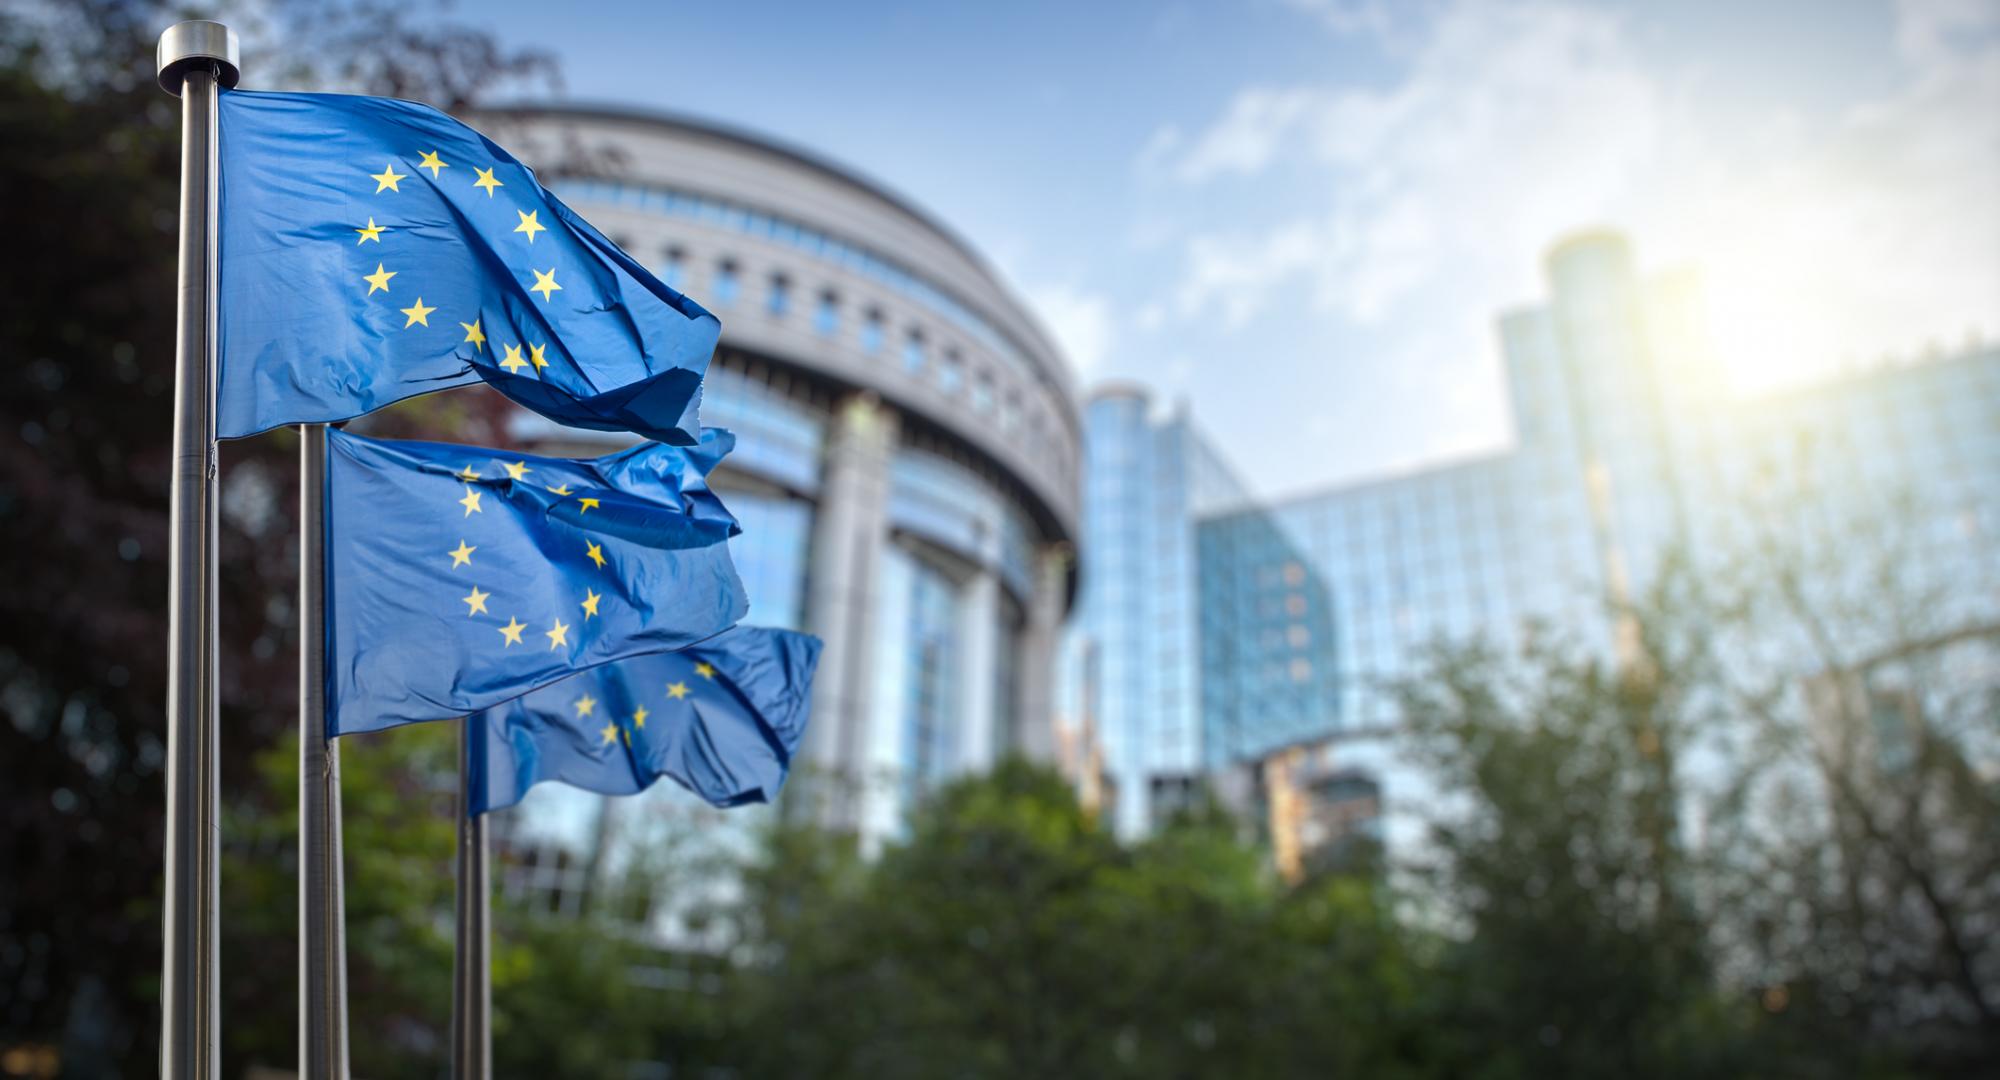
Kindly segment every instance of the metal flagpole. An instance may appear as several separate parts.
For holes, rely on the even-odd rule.
[[[217,22],[188,20],[165,30],[155,53],[161,87],[181,97],[183,115],[173,452],[170,504],[170,571],[167,730],[168,761],[163,932],[161,1075],[166,1080],[214,1080],[219,1070],[218,919],[219,869],[216,586],[215,350],[219,92],[238,83],[238,42],[232,30]]]
[[[456,928],[454,958],[454,993],[452,1031],[452,1077],[456,1080],[491,1080],[490,907],[487,814],[470,815],[471,756],[473,751],[473,718],[461,719],[456,872]]]
[[[343,857],[338,746],[328,735],[325,706],[325,469],[327,438],[325,424],[300,425],[300,691],[299,914],[299,1076],[304,1080],[348,1080],[348,1039],[344,923]]]

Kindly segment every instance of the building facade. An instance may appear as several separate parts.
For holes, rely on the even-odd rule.
[[[1247,501],[1248,490],[1215,446],[1196,427],[1185,407],[1161,416],[1145,389],[1130,384],[1102,387],[1085,409],[1083,541],[1088,570],[1065,643],[1061,725],[1069,745],[1085,749],[1070,762],[1091,800],[1105,803],[1116,830],[1126,837],[1144,834],[1201,795],[1211,772],[1222,764],[1305,738],[1301,723],[1318,723],[1337,686],[1331,658],[1331,606],[1323,585],[1269,518],[1250,510],[1218,528],[1202,528],[1203,518]],[[1284,693],[1242,693],[1244,668],[1275,665],[1272,682],[1286,684]]]
[[[823,820],[876,841],[898,829],[906,811],[929,787],[1013,753],[1046,759],[1053,755],[1054,651],[1075,590],[1082,422],[1065,360],[1024,307],[970,245],[908,202],[846,169],[761,137],[694,120],[613,109],[545,108],[498,113],[491,121],[537,167],[542,181],[631,255],[720,316],[724,333],[704,388],[702,422],[736,432],[738,445],[711,481],[744,526],[732,549],[751,601],[748,622],[807,630],[825,639],[800,776]],[[603,843],[600,800],[571,793],[537,790],[541,803],[576,802],[567,814],[545,805],[530,818],[571,824],[556,846]],[[553,426],[522,412],[512,430],[519,440],[571,452],[602,452],[607,437]]]
[[[1876,516],[1905,540],[1896,575],[1905,588],[1937,596],[1925,609],[1950,631],[1989,635],[1988,647],[1954,652],[1956,686],[1998,685],[1990,640],[2000,616],[2000,349],[1982,346],[1741,401],[1730,396],[1703,336],[1699,282],[1682,274],[1642,280],[1622,236],[1593,231],[1557,244],[1547,259],[1548,302],[1505,314],[1498,323],[1515,434],[1505,451],[1283,500],[1198,513],[1200,621],[1214,630],[1198,662],[1207,775],[1225,789],[1242,790],[1275,832],[1304,829],[1325,844],[1359,831],[1398,847],[1418,842],[1421,824],[1396,810],[1429,801],[1426,783],[1396,752],[1397,682],[1422,670],[1433,643],[1480,641],[1508,651],[1543,639],[1614,664],[1632,657],[1633,628],[1617,614],[1617,602],[1643,596],[1672,552],[1718,574],[1740,548],[1744,523],[1785,488],[1806,507],[1788,520],[1800,526]],[[1124,479],[1095,467],[1128,436],[1088,423],[1084,493],[1090,506],[1119,499]],[[1145,534],[1094,528],[1085,522],[1093,566],[1147,559]],[[1090,597],[1083,608],[1100,650],[1137,649],[1160,620],[1139,617],[1137,635],[1112,641],[1120,625],[1091,615]],[[1813,661],[1774,636],[1768,663],[1809,678]],[[1131,706],[1107,699],[1099,710],[1113,716]],[[1171,715],[1142,703],[1138,715]],[[1129,724],[1123,740],[1146,742]],[[1187,677],[1164,669],[1153,680]]]

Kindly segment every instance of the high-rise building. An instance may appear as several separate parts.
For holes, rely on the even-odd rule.
[[[1773,469],[1791,469],[1803,482],[1817,519],[1903,500],[1896,526],[1915,541],[1900,571],[1906,584],[1942,590],[1954,626],[2000,628],[2000,348],[1983,347],[1743,401],[1729,397],[1701,330],[1699,282],[1684,274],[1642,281],[1623,237],[1594,231],[1557,244],[1547,260],[1548,301],[1499,320],[1514,429],[1513,446],[1496,453],[1259,505],[1197,511],[1200,613],[1187,617],[1213,629],[1194,672],[1175,673],[1143,645],[1165,622],[1139,607],[1123,622],[1084,617],[1100,650],[1154,659],[1140,682],[1106,683],[1100,713],[1126,718],[1121,740],[1151,746],[1145,717],[1168,715],[1144,695],[1118,701],[1115,693],[1199,679],[1205,768],[1256,797],[1270,824],[1346,821],[1310,799],[1351,796],[1369,773],[1366,821],[1384,807],[1391,846],[1415,840],[1414,822],[1393,812],[1398,800],[1424,802],[1421,780],[1397,760],[1395,683],[1419,671],[1432,642],[1479,639],[1509,649],[1546,634],[1614,663],[1629,659],[1634,642],[1611,601],[1632,598],[1654,581],[1669,551],[1712,564],[1724,557],[1744,509],[1770,497]],[[1174,566],[1154,558],[1151,533],[1085,524],[1092,567],[1144,563],[1154,593],[1172,595]],[[1085,499],[1093,507],[1130,480],[1094,467],[1130,441],[1124,426],[1087,424]],[[1990,650],[1961,659],[1964,677],[1997,685]],[[1265,588],[1298,593],[1287,612],[1257,594]],[[1772,657],[1808,677],[1809,656]]]
[[[1316,571],[1309,568],[1271,521],[1251,510],[1216,530],[1197,527],[1203,517],[1245,502],[1249,492],[1213,444],[1196,427],[1184,407],[1163,415],[1143,388],[1123,383],[1099,389],[1085,409],[1084,577],[1081,596],[1065,644],[1066,684],[1061,712],[1068,732],[1101,754],[1101,769],[1087,769],[1121,835],[1143,834],[1202,794],[1206,775],[1220,764],[1282,746],[1314,733],[1336,688],[1330,601]],[[1243,694],[1245,670],[1263,669],[1285,692]]]
[[[1081,415],[1059,350],[983,258],[949,228],[884,187],[796,147],[700,120],[607,108],[525,108],[494,117],[538,168],[542,181],[665,282],[688,293],[721,317],[720,345],[704,388],[703,423],[735,430],[739,444],[711,482],[742,522],[744,535],[732,543],[751,603],[749,622],[809,630],[825,639],[800,773],[815,792],[814,810],[872,842],[896,831],[913,799],[949,777],[984,768],[1008,752],[1052,758],[1053,655],[1075,586]],[[551,832],[554,849],[601,848],[610,818],[600,819],[601,799],[553,788],[537,791],[522,824]],[[514,421],[513,435],[548,449],[604,453],[609,436],[558,428],[523,412]],[[642,813],[653,795],[601,813]]]
[[[1243,498],[1245,488],[1194,427],[1185,411],[1160,419],[1148,394],[1134,385],[1100,389],[1085,409],[1085,500],[1082,530],[1086,565],[1078,609],[1068,633],[1064,721],[1073,730],[1088,728],[1101,752],[1109,816],[1123,835],[1141,834],[1195,790],[1201,771],[1199,628],[1197,619],[1195,516],[1204,510]]]

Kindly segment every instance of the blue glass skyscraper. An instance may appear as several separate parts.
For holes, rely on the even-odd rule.
[[[1131,447],[1148,445],[1142,405],[1092,404],[1086,429],[1086,560],[1113,580],[1087,583],[1079,628],[1090,627],[1104,676],[1097,698],[1107,759],[1120,767],[1121,825],[1146,824],[1125,806],[1132,784],[1159,786],[1184,761],[1162,752],[1189,720],[1166,708],[1173,687],[1197,686],[1206,775],[1225,786],[1247,774],[1254,789],[1283,773],[1309,795],[1368,788],[1367,805],[1388,810],[1391,845],[1414,841],[1418,828],[1394,809],[1424,801],[1423,782],[1394,752],[1395,682],[1420,671],[1430,643],[1480,640],[1505,650],[1547,639],[1615,664],[1631,658],[1636,641],[1614,602],[1641,596],[1676,549],[1712,573],[1730,558],[1745,511],[1772,497],[1772,471],[1789,469],[1819,518],[1865,516],[1872,507],[1900,506],[1893,529],[1912,540],[1898,576],[1911,588],[1937,592],[1955,624],[2000,626],[2000,348],[1985,346],[1745,400],[1732,399],[1704,336],[1700,282],[1682,273],[1642,279],[1624,238],[1601,230],[1565,239],[1547,257],[1548,301],[1504,314],[1498,321],[1515,438],[1506,450],[1258,505],[1237,489],[1218,504],[1163,501],[1157,493],[1175,475],[1134,473]],[[1163,560],[1161,533],[1178,528],[1176,512],[1191,512],[1200,558],[1193,566]],[[1177,672],[1162,640],[1183,617],[1208,630],[1202,649]],[[1195,595],[1201,610],[1184,617],[1172,597]],[[1809,675],[1809,656],[1773,657]],[[1356,767],[1378,776],[1380,786],[1357,785]]]

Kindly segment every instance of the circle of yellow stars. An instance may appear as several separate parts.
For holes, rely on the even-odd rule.
[[[486,496],[497,493],[481,489],[488,485],[506,485],[497,494],[504,503],[517,487],[531,492],[530,476],[537,471],[525,458],[513,461],[497,460],[500,475],[488,477],[479,466],[467,464],[451,475],[461,485],[463,495],[454,502],[462,508],[461,522],[487,511]],[[551,620],[546,629],[537,631],[548,642],[548,650],[575,649],[592,621],[602,617],[606,595],[587,584],[570,621],[559,615]],[[539,485],[562,506],[574,499],[578,527],[589,509],[601,506],[601,498],[574,494],[568,482]],[[458,602],[465,604],[465,617],[485,616],[498,622],[498,614],[488,606],[496,594],[475,584]],[[502,650],[529,643],[525,633],[532,627],[510,612],[504,624],[495,625]],[[461,537],[456,547],[444,553],[451,559],[449,569],[478,568],[473,557],[479,548]],[[578,558],[587,560],[601,572],[612,565],[600,543],[587,537]]]
[[[605,594],[587,585],[573,613],[558,612],[542,627],[521,620],[517,612],[509,611],[503,624],[494,606],[508,603],[504,586],[491,591],[470,583],[470,591],[460,599],[466,619],[491,620],[501,650],[534,649],[536,636],[547,641],[547,651],[565,650],[569,657],[582,647],[589,626],[604,615]],[[396,261],[394,216],[386,213],[387,225],[371,214],[354,230],[356,248],[371,244],[383,252],[371,273],[361,274],[364,301],[381,294],[403,317],[402,331],[429,331],[440,306],[427,304],[387,263]],[[473,177],[444,182],[443,173],[455,167],[436,149],[419,150],[414,164],[392,159],[367,177],[374,182],[371,195],[386,198],[385,207],[392,207],[403,182],[469,183],[492,200],[507,186],[492,167],[469,166]],[[532,491],[528,477],[536,470],[524,460],[498,463],[506,475],[489,477],[470,463],[453,475],[462,485],[460,520],[468,530],[478,527],[471,520],[489,509],[484,497],[493,494],[504,503],[519,490]],[[453,346],[470,345],[478,357],[490,341],[501,354],[499,366],[514,375],[530,369],[537,379],[550,364],[547,342],[491,342],[479,312],[471,321],[451,320],[438,329],[455,324],[464,335]],[[529,265],[518,285],[547,305],[563,288],[554,265],[544,269]],[[589,511],[603,507],[599,496],[573,493],[567,482],[540,485],[561,504],[574,498],[578,526]],[[515,210],[518,222],[510,231],[532,250],[539,233],[551,230],[539,217],[541,207]],[[462,536],[447,553],[451,571],[478,574],[477,547]],[[622,729],[627,746],[633,730],[643,730],[649,713],[642,704],[628,717],[604,728],[604,744],[610,745]],[[615,570],[598,541],[586,538],[578,559],[588,559],[595,571]],[[590,716],[598,703],[587,694],[575,703],[579,719]],[[666,686],[667,699],[679,701],[690,693],[685,681]],[[713,680],[715,670],[704,662],[695,666],[696,677]],[[413,300],[408,306],[398,306],[406,296]]]
[[[380,172],[367,174],[374,184],[371,194],[381,196],[402,194],[400,184],[411,179],[413,173],[428,173],[431,184],[443,186],[442,174],[453,167],[437,149],[419,150],[413,167],[393,159],[384,164]],[[548,344],[525,342],[495,346],[505,350],[499,366],[514,375],[530,368],[537,378],[551,363],[546,354]],[[394,254],[377,261],[373,273],[360,275],[367,288],[364,298],[380,293],[393,295],[398,287],[391,284],[401,271],[387,268]],[[545,304],[564,286],[557,280],[557,268],[539,269],[529,266],[532,282],[522,281],[525,291],[538,294]],[[405,317],[401,330],[430,329],[429,317],[439,309],[417,296],[411,306],[396,309]],[[539,209],[515,209],[519,223],[511,230],[532,247],[538,234],[550,228],[539,220]],[[455,181],[472,184],[492,200],[507,184],[495,175],[497,167],[472,167],[473,179]],[[477,314],[471,322],[453,320],[465,335],[454,346],[471,345],[476,356],[483,356],[488,337]],[[379,224],[375,216],[369,214],[364,225],[355,227],[356,247],[371,243],[381,246],[391,226]],[[411,171],[398,172],[399,165]],[[477,509],[468,507],[468,515]]]
[[[631,746],[634,731],[644,731],[648,717],[654,715],[640,702],[626,719],[606,715],[607,722],[599,729],[600,747],[612,745],[622,739],[625,746]],[[586,691],[570,704],[577,721],[595,719],[600,701]],[[687,699],[693,691],[688,679],[677,679],[664,684],[665,697],[671,702]],[[712,681],[716,678],[716,669],[706,662],[697,662],[693,667],[694,678]]]

